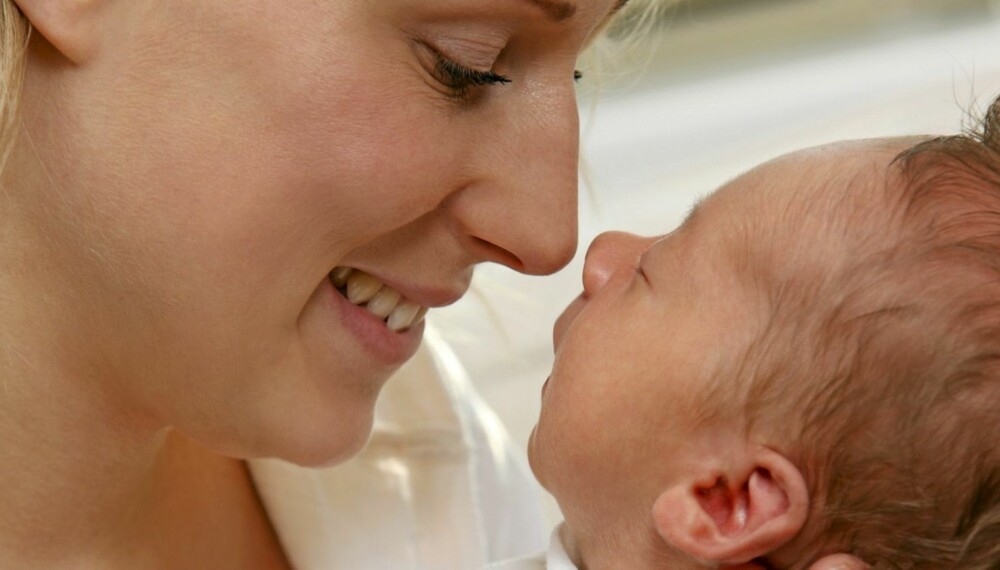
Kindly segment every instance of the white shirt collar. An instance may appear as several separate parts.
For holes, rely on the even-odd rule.
[[[550,539],[550,544],[546,559],[547,563],[547,570],[579,570],[571,560],[564,546],[560,537],[560,531],[563,525],[559,525],[554,529]]]

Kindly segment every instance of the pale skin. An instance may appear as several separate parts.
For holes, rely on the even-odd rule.
[[[753,250],[752,263],[774,263],[780,272],[802,271],[800,262],[830,264],[845,254],[838,225],[819,222],[833,213],[832,206],[848,200],[870,205],[869,190],[884,183],[895,155],[917,142],[910,138],[842,143],[795,153],[753,169],[701,203],[688,221],[669,235],[647,238],[619,232],[601,234],[589,248],[583,273],[583,293],[567,308],[554,327],[555,365],[543,390],[541,414],[528,448],[535,477],[556,497],[566,521],[561,535],[573,560],[585,570],[634,569],[765,568],[756,561],[766,559],[771,567],[819,570],[866,568],[865,562],[847,553],[830,552],[808,522],[812,495],[801,469],[788,456],[789,436],[780,419],[746,433],[743,415],[728,408],[707,411],[701,395],[710,381],[751,342],[766,316],[758,295],[735,268],[748,263],[747,252]]]
[[[287,564],[241,460],[251,457],[279,457],[308,466],[345,461],[365,443],[380,386],[419,343],[420,326],[395,334],[347,309],[326,278],[335,266],[363,269],[425,307],[442,306],[463,296],[476,263],[497,262],[530,274],[547,274],[566,264],[576,247],[577,116],[573,78],[575,58],[614,12],[614,0],[577,0],[566,10],[527,0],[409,0],[309,2],[22,0],[17,4],[33,25],[20,117],[23,126],[4,176],[0,201],[0,434],[0,567],[93,568],[281,568]],[[440,58],[479,74],[479,83],[460,89],[441,73]],[[489,73],[503,75],[507,83],[482,80]]]

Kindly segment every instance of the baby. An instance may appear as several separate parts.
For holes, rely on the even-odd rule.
[[[617,233],[602,235],[590,246],[583,275],[584,293],[564,311],[554,329],[556,361],[542,394],[542,411],[528,448],[532,468],[540,483],[556,497],[566,520],[554,536],[548,569],[629,570],[707,568],[818,569],[853,568],[1000,569],[1000,99],[994,102],[979,134],[932,139],[889,139],[841,143],[795,153],[756,168],[700,203],[678,230],[653,240]],[[545,568],[539,560],[508,563],[500,568]]]

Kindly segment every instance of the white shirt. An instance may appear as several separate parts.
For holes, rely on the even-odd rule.
[[[521,452],[515,450],[499,420],[474,391],[458,361],[435,333],[428,327],[422,349],[384,388],[377,405],[373,434],[367,447],[357,456],[338,466],[320,469],[303,468],[277,459],[249,460],[250,471],[262,501],[290,562],[298,570],[364,569],[385,570],[470,570],[491,562],[539,551],[545,546],[540,488],[530,475]]]
[[[568,555],[560,538],[560,525],[555,528],[551,535],[549,547],[547,553],[531,557],[522,558],[491,564],[483,570],[578,570]]]

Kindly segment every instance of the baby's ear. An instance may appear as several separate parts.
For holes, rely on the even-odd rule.
[[[108,0],[14,0],[34,29],[70,61],[78,63],[87,58],[96,46],[99,39],[97,35],[97,16]]]
[[[655,502],[652,513],[657,532],[673,547],[699,560],[719,564],[744,564],[773,551],[795,537],[805,524],[809,507],[809,495],[807,485],[800,471],[782,455],[770,449],[750,450],[744,459],[731,459],[730,464],[722,468],[706,466],[705,472],[694,475],[665,490]]]

